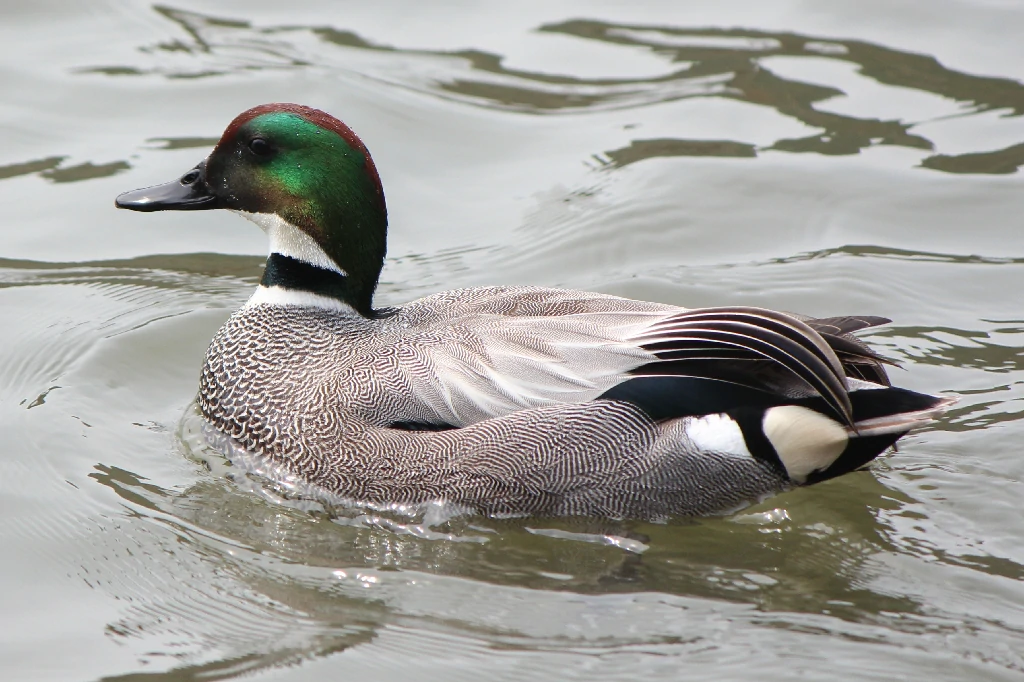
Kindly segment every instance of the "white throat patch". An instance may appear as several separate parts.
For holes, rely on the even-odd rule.
[[[317,267],[339,273],[348,276],[346,272],[336,264],[308,234],[275,214],[253,213],[235,210],[233,212],[255,223],[267,234],[270,244],[269,253],[275,253],[308,263]]]

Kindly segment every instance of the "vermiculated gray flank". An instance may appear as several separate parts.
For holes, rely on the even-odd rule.
[[[574,326],[551,313],[576,311],[627,322],[632,316],[614,310],[632,306],[642,319],[669,307],[589,294],[573,301],[572,292],[514,288],[451,291],[417,301],[386,318],[373,320],[312,308],[259,305],[238,310],[213,339],[202,373],[200,407],[205,417],[248,450],[272,458],[314,484],[343,497],[374,503],[421,503],[440,499],[490,514],[569,514],[638,517],[699,514],[729,509],[788,487],[788,480],[759,459],[696,450],[686,433],[687,420],[655,423],[632,404],[602,400],[570,404],[549,404],[481,421],[475,391],[493,392],[493,402],[514,400],[490,387],[481,367],[502,354],[529,350],[539,362],[521,362],[518,380],[551,389],[580,390],[579,382],[544,371],[558,341],[594,341],[585,331],[564,332],[558,339],[515,331]],[[458,429],[435,431],[388,428],[393,423],[466,423]],[[620,353],[609,349],[605,354],[618,362]],[[554,402],[537,396],[534,403]]]

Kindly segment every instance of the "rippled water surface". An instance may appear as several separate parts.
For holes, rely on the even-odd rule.
[[[1024,679],[1024,353],[1024,183],[1024,4],[1015,0],[624,3],[617,7],[590,3],[242,2],[71,2],[15,0],[0,8],[0,202],[0,423],[4,443],[0,466],[0,669],[9,680],[422,679],[862,679]],[[780,496],[730,517],[661,525],[542,519],[508,521],[334,511],[282,497],[199,447],[192,405],[205,344],[260,277],[265,238],[247,222],[219,212],[138,215],[112,209],[117,192],[171,179],[201,160],[236,112],[265,101],[296,101],[325,109],[348,121],[372,150],[385,185],[391,217],[390,255],[379,295],[388,304],[458,285],[525,283],[584,288],[690,306],[748,303],[817,315],[878,314],[896,321],[866,338],[905,367],[895,378],[903,386],[962,398],[949,416],[864,472]]]

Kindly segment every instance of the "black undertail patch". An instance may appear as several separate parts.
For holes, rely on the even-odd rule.
[[[732,410],[727,413],[738,425],[743,436],[748,452],[756,459],[766,464],[781,475],[788,477],[788,473],[776,450],[764,432],[763,425],[765,410],[754,408],[745,407]]]
[[[851,438],[847,446],[838,458],[828,467],[823,470],[811,472],[803,484],[807,485],[831,479],[864,467],[878,456],[893,446],[904,433],[897,433],[863,437]]]
[[[782,474],[787,475],[784,464],[762,429],[765,411],[779,405],[794,405],[806,407],[834,419],[830,406],[821,397],[791,398],[720,380],[680,376],[644,376],[630,379],[606,391],[599,398],[627,402],[636,406],[655,422],[723,413],[734,419],[739,426],[750,454]],[[885,387],[852,391],[849,395],[855,421],[861,421],[898,414],[918,412],[936,407],[942,399],[901,388]],[[863,467],[896,443],[905,432],[850,438],[848,445],[836,460],[825,469],[807,475],[806,484],[827,480]]]
[[[642,376],[626,380],[603,393],[598,399],[618,400],[636,405],[654,421],[719,413],[730,413],[736,409],[753,408],[763,411],[771,407],[782,405],[796,405],[805,407],[835,419],[830,406],[819,396],[797,398],[780,395],[730,382],[707,378],[665,375],[661,376]],[[855,422],[897,414],[931,409],[940,403],[941,399],[902,388],[882,387],[876,389],[862,389],[849,392]]]
[[[859,421],[903,413],[916,412],[933,408],[942,402],[942,399],[901,388],[889,387],[876,389],[864,389],[851,392],[850,397],[855,420]]]
[[[769,407],[794,402],[789,399],[735,383],[698,377],[676,376],[643,376],[626,380],[603,393],[598,399],[615,400],[630,403],[641,409],[651,419],[657,422],[676,418],[729,412],[742,408],[759,408],[762,412]]]

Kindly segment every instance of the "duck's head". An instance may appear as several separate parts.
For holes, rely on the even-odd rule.
[[[267,287],[284,287],[338,298],[366,316],[372,314],[372,299],[386,251],[387,214],[382,186],[370,154],[363,143],[345,124],[326,113],[305,106],[279,103],[257,106],[234,118],[209,156],[178,179],[165,184],[124,193],[116,198],[116,207],[140,211],[227,209],[236,211],[260,225],[270,237],[270,256],[262,284]]]

